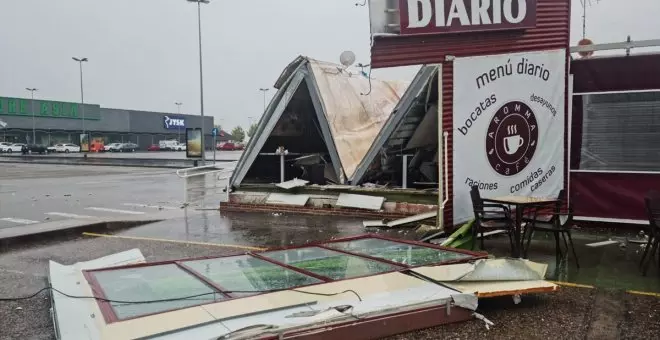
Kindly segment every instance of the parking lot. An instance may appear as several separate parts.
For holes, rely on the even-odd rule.
[[[81,166],[2,163],[0,167],[0,228],[12,227],[65,219],[79,219],[100,217],[137,216],[165,210],[180,210],[184,197],[184,179],[177,177],[174,169],[154,169],[104,166]],[[191,198],[197,199],[196,206],[209,206],[217,208],[220,194],[213,189],[206,190],[202,189],[213,184],[214,178],[188,178],[190,187],[199,189],[190,193]]]
[[[163,159],[186,159],[186,151],[155,151],[151,152],[147,151],[136,151],[134,152],[119,152],[85,153],[87,157],[108,158],[140,158]],[[224,160],[238,160],[243,151],[216,151],[216,158]],[[39,156],[58,157],[83,157],[84,153],[51,153],[49,154]],[[0,157],[9,157],[22,156],[20,152],[15,152],[11,153],[0,153]],[[206,150],[206,159],[213,160],[213,150]]]

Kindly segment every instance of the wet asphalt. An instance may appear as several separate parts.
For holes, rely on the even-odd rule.
[[[400,335],[391,339],[464,339],[473,338],[496,339],[545,339],[552,337],[563,339],[648,339],[660,337],[660,299],[656,297],[632,295],[621,289],[634,289],[628,283],[649,291],[660,291],[660,278],[655,271],[643,280],[636,270],[637,249],[613,247],[593,250],[585,247],[586,243],[601,240],[609,235],[585,233],[575,236],[582,269],[577,270],[570,258],[562,263],[553,263],[552,241],[539,234],[535,239],[531,259],[550,263],[549,274],[574,282],[615,285],[616,291],[581,288],[562,288],[559,293],[525,297],[522,304],[516,305],[509,299],[484,300],[480,311],[496,323],[491,331],[486,330],[482,322],[473,321]],[[417,236],[408,229],[384,230],[364,229],[359,218],[262,213],[221,213],[216,210],[199,210],[190,207],[180,210],[180,217],[116,232],[119,238],[73,235],[66,239],[50,240],[0,249],[0,298],[27,296],[46,286],[48,260],[66,264],[72,264],[135,248],[140,249],[149,262],[204,256],[219,256],[243,253],[249,251],[235,246],[268,247],[285,246],[373,232],[414,240]],[[182,194],[182,183],[168,170],[102,167],[17,165],[0,169],[0,218],[8,212],[29,212],[26,218],[40,218],[46,211],[60,210],[75,213],[114,213],[85,208],[95,207],[139,212],[171,205],[175,208]],[[50,339],[54,337],[52,322],[48,311],[50,304],[46,292],[34,297],[18,301],[0,301],[0,339]],[[487,250],[499,255],[506,255],[506,237],[486,242]],[[217,206],[216,190],[202,190],[199,194],[201,200]],[[201,179],[190,185],[203,187],[211,180]],[[122,205],[128,202],[155,206],[155,208]],[[163,240],[204,242],[209,244],[167,242]]]
[[[186,179],[179,178],[172,169],[133,168],[125,167],[52,165],[40,164],[13,164],[5,163],[0,166],[0,228],[5,228],[68,219],[100,217],[130,217],[148,214],[162,210],[180,210],[184,200],[184,181],[188,184],[188,202],[192,202],[195,207],[216,207],[222,195],[223,183],[219,182],[212,174]]]

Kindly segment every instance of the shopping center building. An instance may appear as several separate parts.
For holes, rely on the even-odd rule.
[[[0,97],[0,119],[7,125],[0,129],[0,141],[32,143],[33,129],[35,134],[37,144],[51,145],[64,142],[78,144],[83,130],[90,135],[91,140],[101,140],[106,143],[120,142],[124,143],[131,142],[139,145],[140,149],[145,149],[152,144],[157,144],[161,140],[178,140],[185,142],[186,128],[201,128],[201,116],[121,109],[104,108],[97,104],[82,104],[69,102],[29,99]],[[207,137],[205,139],[207,148],[211,148],[213,141],[211,134],[214,123],[213,116],[203,118]]]

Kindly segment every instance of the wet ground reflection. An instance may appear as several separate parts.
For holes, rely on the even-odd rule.
[[[368,233],[376,233],[396,238],[415,239],[417,234],[411,229],[365,229],[362,224],[363,219],[337,216],[317,216],[264,213],[221,213],[216,210],[200,211],[188,210],[185,217],[147,225],[123,231],[121,235],[180,240],[260,247],[272,247],[298,245],[313,242]],[[553,239],[547,235],[540,234],[534,237],[529,255],[530,260],[549,264],[547,279],[590,285],[599,287],[656,292],[660,292],[660,280],[657,263],[653,264],[646,277],[642,276],[638,266],[641,253],[639,245],[632,244],[625,248],[615,245],[598,248],[588,248],[586,244],[606,240],[614,235],[606,231],[576,231],[573,236],[580,264],[579,270],[571,256],[557,264],[556,260]],[[510,251],[507,237],[499,237],[486,241],[486,251],[496,256],[508,256]]]
[[[122,235],[204,242],[264,247],[296,245],[317,241],[368,233],[377,233],[400,238],[405,238],[413,235],[412,231],[403,229],[389,230],[365,229],[362,224],[363,219],[346,217],[291,215],[274,213],[221,213],[217,211],[193,211],[189,210],[184,218],[170,220],[143,226],[122,232]]]

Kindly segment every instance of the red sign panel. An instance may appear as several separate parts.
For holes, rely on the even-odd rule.
[[[438,34],[483,31],[521,29],[532,28],[536,26],[536,18],[537,0],[399,0],[400,20],[400,33],[404,35],[427,34]]]

